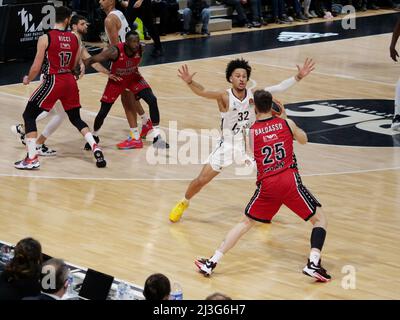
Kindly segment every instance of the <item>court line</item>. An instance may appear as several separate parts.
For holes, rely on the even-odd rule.
[[[54,176],[26,176],[15,174],[0,174],[0,177],[30,178],[35,179],[49,179],[72,180],[82,180],[105,181],[190,181],[194,178],[126,178],[88,177],[76,177]],[[323,173],[307,174],[301,174],[302,177],[327,176],[358,174],[377,172],[393,170],[400,170],[400,166],[394,167],[373,169],[357,170],[351,171]],[[213,180],[229,181],[236,180],[256,180],[255,175],[250,177],[228,177],[214,178]]]

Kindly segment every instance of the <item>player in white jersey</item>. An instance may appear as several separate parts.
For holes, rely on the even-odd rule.
[[[234,159],[245,162],[246,156],[244,139],[243,137],[245,129],[250,127],[255,120],[255,114],[253,102],[253,96],[251,90],[246,88],[251,72],[251,68],[247,61],[239,58],[228,63],[226,70],[226,80],[233,85],[231,88],[225,91],[208,91],[200,84],[193,80],[194,73],[189,72],[187,65],[182,66],[178,71],[178,75],[190,88],[194,93],[202,97],[217,101],[222,118],[221,128],[223,132],[217,147],[210,155],[198,177],[191,181],[182,200],[177,203],[170,213],[169,218],[171,222],[178,222],[189,205],[189,201],[207,184],[222,171],[222,169],[231,165]],[[265,88],[269,92],[274,93],[281,92],[287,89],[306,76],[314,69],[314,63],[311,59],[307,59],[301,69],[298,65],[298,72],[295,76],[284,81],[277,85]]]

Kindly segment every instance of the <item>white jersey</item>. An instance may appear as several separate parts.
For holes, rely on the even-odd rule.
[[[117,16],[121,23],[121,27],[118,32],[119,42],[125,42],[125,37],[127,32],[128,33],[130,30],[130,28],[128,23],[124,15],[121,11],[114,9],[108,14],[113,14]],[[110,39],[109,34],[108,36],[107,30],[105,30],[107,35],[108,39]]]
[[[236,140],[236,138],[242,138],[244,129],[249,128],[255,120],[254,100],[252,91],[250,89],[246,89],[246,94],[245,99],[241,100],[235,96],[232,89],[227,89],[228,95],[229,107],[227,112],[221,112],[221,126],[222,136],[234,136]]]

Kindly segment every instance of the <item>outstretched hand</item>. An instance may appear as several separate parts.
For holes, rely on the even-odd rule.
[[[179,77],[188,84],[189,84],[194,80],[192,80],[196,72],[192,74],[189,73],[188,67],[185,63],[185,65],[181,66],[182,67],[178,69],[178,77]]]
[[[306,59],[301,69],[299,65],[296,65],[298,70],[298,72],[296,76],[300,81],[302,79],[312,72],[315,68],[315,62],[310,58],[306,58]]]

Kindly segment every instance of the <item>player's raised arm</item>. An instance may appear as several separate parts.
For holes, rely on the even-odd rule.
[[[307,134],[300,128],[296,125],[294,121],[290,119],[286,119],[287,122],[293,134],[293,136],[297,142],[298,142],[301,144],[306,144],[308,141]]]
[[[285,91],[301,80],[312,72],[315,68],[315,62],[310,58],[306,58],[306,59],[302,67],[298,65],[296,65],[298,70],[298,73],[294,76],[290,78],[283,81],[277,85],[271,86],[264,89],[272,94],[281,92]]]
[[[194,93],[202,97],[209,99],[218,100],[222,100],[222,99],[224,92],[218,91],[211,91],[205,90],[205,89],[202,85],[197,82],[193,80],[193,78],[196,73],[197,72],[190,74],[187,64],[178,69],[178,77],[180,77],[190,88]]]
[[[40,36],[37,43],[37,50],[35,58],[29,71],[28,75],[25,76],[23,80],[23,84],[26,85],[28,84],[37,77],[40,72],[43,62],[46,50],[48,46],[48,38],[47,34]]]
[[[399,18],[393,32],[392,37],[390,48],[390,55],[393,60],[397,62],[397,57],[399,57],[399,55],[395,47],[396,47],[397,42],[400,35],[400,18]]]

